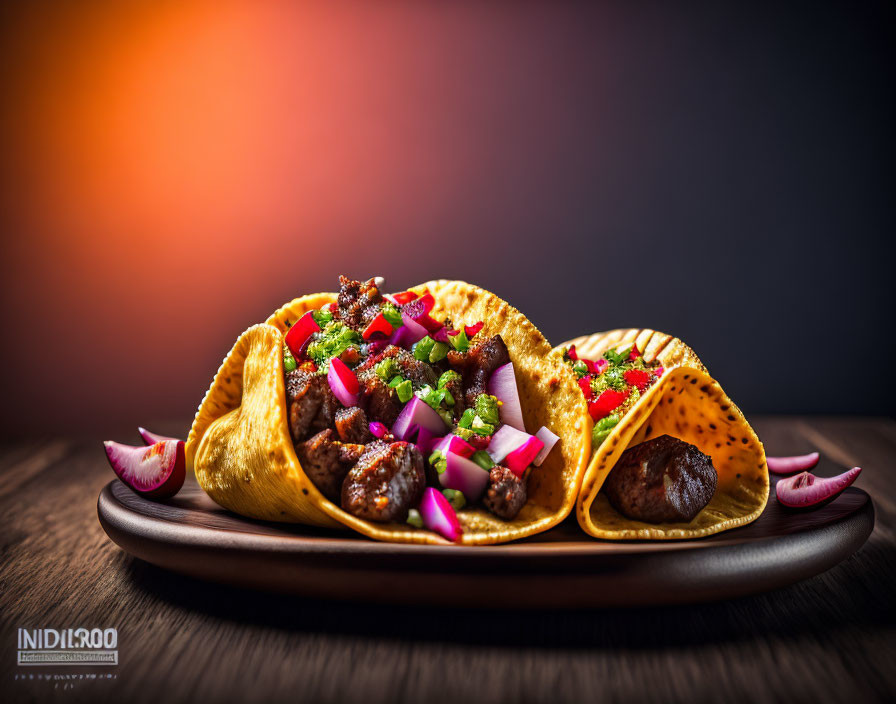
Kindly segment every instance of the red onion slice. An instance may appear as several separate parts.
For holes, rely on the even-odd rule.
[[[521,476],[543,448],[544,444],[541,440],[531,435],[528,440],[520,447],[508,454],[505,458],[503,464],[509,469],[519,476]]]
[[[134,447],[110,441],[104,442],[107,458],[116,475],[133,490],[148,498],[167,498],[177,493],[183,485],[185,478],[185,460],[184,441],[170,440],[147,446]]]
[[[159,442],[169,441],[176,442],[183,442],[178,438],[174,438],[172,437],[159,435],[148,430],[142,427],[138,427],[138,431],[146,445],[153,445]]]
[[[543,447],[536,456],[532,463],[534,466],[540,466],[551,451],[554,445],[559,441],[559,437],[546,427],[542,426],[534,435],[543,443]]]
[[[525,428],[514,370],[512,361],[493,371],[488,383],[488,393],[496,397],[502,404],[499,408],[500,422],[524,432]]]
[[[523,446],[532,436],[506,424],[501,426],[493,436],[486,450],[494,462],[499,463],[506,458],[508,454]]]
[[[807,470],[817,465],[819,458],[819,452],[813,452],[805,455],[782,457],[767,457],[767,463],[769,471],[782,475],[789,475],[798,472]]]
[[[437,412],[415,395],[404,407],[392,427],[392,432],[398,440],[409,440],[418,429],[426,429],[434,437],[443,435],[447,429],[445,423]]]
[[[424,491],[423,497],[418,508],[426,528],[438,533],[450,541],[455,542],[460,538],[463,532],[453,508],[439,491],[431,487],[427,487]]]
[[[330,360],[330,366],[327,374],[327,378],[331,389],[336,397],[344,406],[349,407],[357,405],[360,399],[360,386],[354,372],[345,365],[337,356]]]
[[[388,432],[388,428],[382,423],[378,421],[373,421],[369,423],[369,430],[372,435],[380,439],[384,438]]]
[[[475,453],[475,448],[458,435],[449,434],[437,441],[432,447],[432,451],[439,450],[444,456],[453,453],[469,459]]]
[[[392,344],[401,347],[408,348],[412,345],[420,340],[427,335],[427,329],[405,314],[402,314],[403,325],[393,332],[388,341]]]
[[[825,478],[820,478],[806,472],[778,481],[775,488],[777,499],[781,504],[789,508],[816,508],[833,500],[858,477],[861,471],[861,467],[855,467],[835,477]]]
[[[454,453],[449,452],[446,456],[446,470],[438,476],[442,487],[461,491],[468,502],[472,503],[479,500],[485,490],[489,477],[489,472],[471,460]]]

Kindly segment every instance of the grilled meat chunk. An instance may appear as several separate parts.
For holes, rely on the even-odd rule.
[[[341,487],[349,468],[360,458],[364,451],[364,446],[359,444],[348,444],[337,442],[332,429],[325,429],[306,441],[296,444],[296,452],[304,472],[324,496],[335,503],[339,502]]]
[[[306,438],[311,431],[318,431],[332,426],[336,411],[341,406],[331,390],[325,376],[295,369],[285,375],[286,398],[290,431],[293,441],[297,443]]]
[[[462,374],[465,391],[464,399],[467,406],[473,406],[477,396],[486,392],[487,384],[492,373],[499,367],[509,362],[510,358],[505,344],[500,335],[495,335],[480,342],[465,353],[454,351],[448,352],[448,361],[451,366]]]
[[[373,370],[379,363],[388,358],[392,358],[395,362],[399,373],[403,378],[411,380],[416,388],[428,384],[434,387],[437,383],[438,377],[432,366],[415,358],[412,353],[398,346],[389,345],[381,353],[369,357],[355,371],[359,375],[369,370]]]
[[[420,502],[425,484],[423,456],[414,445],[404,442],[375,442],[368,445],[358,462],[348,473],[342,485],[342,509],[358,517],[378,522],[405,521],[410,508]]]
[[[717,474],[710,457],[704,454],[695,446],[668,435],[663,435],[634,446],[625,451],[609,475],[602,489],[615,509],[627,517],[652,523],[669,522],[689,522],[709,503],[716,489]]]
[[[509,469],[496,464],[489,472],[489,481],[483,502],[486,508],[499,517],[508,520],[515,518],[527,500],[526,480],[517,475]]]
[[[335,427],[340,439],[343,443],[349,443],[364,444],[372,439],[366,415],[362,409],[357,407],[351,407],[349,408],[342,408],[337,411],[335,415]]]
[[[349,327],[359,331],[366,327],[380,311],[383,299],[373,279],[363,282],[356,281],[340,275],[340,291],[338,295],[336,317]]]

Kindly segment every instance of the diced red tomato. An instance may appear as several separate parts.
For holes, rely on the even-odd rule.
[[[387,321],[383,313],[379,313],[368,325],[364,330],[362,334],[363,339],[368,340],[370,339],[372,335],[378,332],[390,335],[393,331],[392,325]]]
[[[468,442],[472,446],[477,450],[485,450],[488,446],[491,440],[492,436],[484,436],[476,434],[473,434]]]
[[[613,389],[605,389],[596,400],[589,403],[588,406],[589,413],[594,421],[600,420],[610,414],[624,402],[630,393],[628,389],[624,391],[617,391]]]
[[[594,394],[590,384],[591,377],[590,374],[578,379],[578,383],[587,401],[593,400]]]
[[[571,345],[567,351],[567,355],[569,359],[577,362],[579,358],[577,354],[575,345]]]
[[[599,375],[608,369],[609,365],[608,360],[601,358],[595,362],[589,360],[585,360],[586,365],[591,373],[595,375]]]
[[[631,385],[636,387],[640,391],[644,391],[651,382],[652,381],[650,373],[648,371],[641,369],[631,369],[624,372],[623,376],[626,382]]]
[[[287,332],[285,336],[285,341],[291,352],[297,360],[303,357],[309,339],[312,333],[320,331],[320,327],[313,317],[313,311],[307,311]]]
[[[399,293],[393,294],[392,297],[398,305],[403,305],[412,301],[419,297],[415,292],[411,291],[406,291]]]
[[[636,359],[641,356],[641,352],[638,349],[637,344],[633,344],[629,357],[630,362]]]
[[[465,333],[470,340],[479,332],[480,332],[484,325],[484,321],[480,321],[472,325],[468,326],[464,326]]]

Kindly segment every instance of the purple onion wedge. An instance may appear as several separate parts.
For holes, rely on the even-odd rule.
[[[146,445],[153,445],[159,442],[168,441],[181,442],[180,438],[175,438],[156,434],[142,427],[138,427],[138,432]]]
[[[417,429],[424,428],[430,432],[433,437],[441,437],[447,430],[446,424],[435,410],[415,395],[404,407],[392,427],[392,432],[398,440],[409,440]]]
[[[821,478],[806,472],[784,479],[779,480],[776,485],[776,494],[778,502],[789,508],[796,509],[810,509],[819,507],[833,500],[858,477],[861,471],[861,467],[855,467],[837,476],[828,478]]]
[[[509,362],[494,370],[488,382],[488,393],[496,397],[501,404],[499,412],[501,421],[520,431],[525,431],[525,428],[513,363]]]
[[[805,455],[784,457],[767,457],[767,465],[770,472],[781,475],[788,475],[807,470],[817,465],[819,458],[819,452],[813,452]]]
[[[183,485],[185,478],[185,442],[169,440],[156,443],[150,446],[133,447],[110,441],[104,443],[107,457],[115,473],[122,481],[139,494],[148,498],[167,498],[177,493]]]
[[[489,479],[489,472],[471,460],[450,451],[446,456],[446,470],[439,475],[439,481],[442,486],[449,489],[454,489],[462,492],[468,503],[473,503],[479,500],[484,492]]]
[[[459,540],[463,532],[454,509],[441,492],[431,487],[426,487],[418,509],[421,515],[424,525],[428,529],[438,533],[448,540],[455,542]]]

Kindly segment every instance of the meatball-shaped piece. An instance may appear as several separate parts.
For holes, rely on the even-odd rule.
[[[526,480],[507,468],[497,465],[489,471],[489,483],[483,501],[486,508],[499,517],[508,520],[515,518],[527,500]]]
[[[325,375],[317,375],[301,370],[294,370],[286,374],[285,379],[286,398],[290,431],[293,441],[297,443],[304,439],[312,431],[316,432],[331,426],[336,411],[340,405],[331,391]]]
[[[451,366],[462,374],[465,390],[465,402],[468,407],[473,407],[477,396],[485,392],[489,378],[496,369],[510,361],[508,350],[501,336],[496,335],[479,342],[467,352],[463,353],[452,351],[448,353],[448,361]]]
[[[663,435],[632,447],[625,451],[609,475],[602,489],[615,509],[629,518],[653,523],[668,522],[689,522],[709,503],[716,489],[717,473],[710,458],[693,445],[668,435]]]
[[[364,449],[364,445],[339,443],[331,429],[325,429],[306,441],[298,443],[295,448],[303,470],[322,494],[336,503],[339,499],[341,485],[350,466],[359,459]]]
[[[405,521],[410,508],[418,504],[422,497],[425,482],[423,457],[417,447],[405,442],[390,443],[376,442],[370,444],[346,477],[342,486],[342,509],[358,517],[378,522]]]
[[[362,409],[357,407],[341,408],[336,412],[334,421],[337,432],[341,441],[345,443],[356,443],[363,444],[372,439],[366,415]]]

